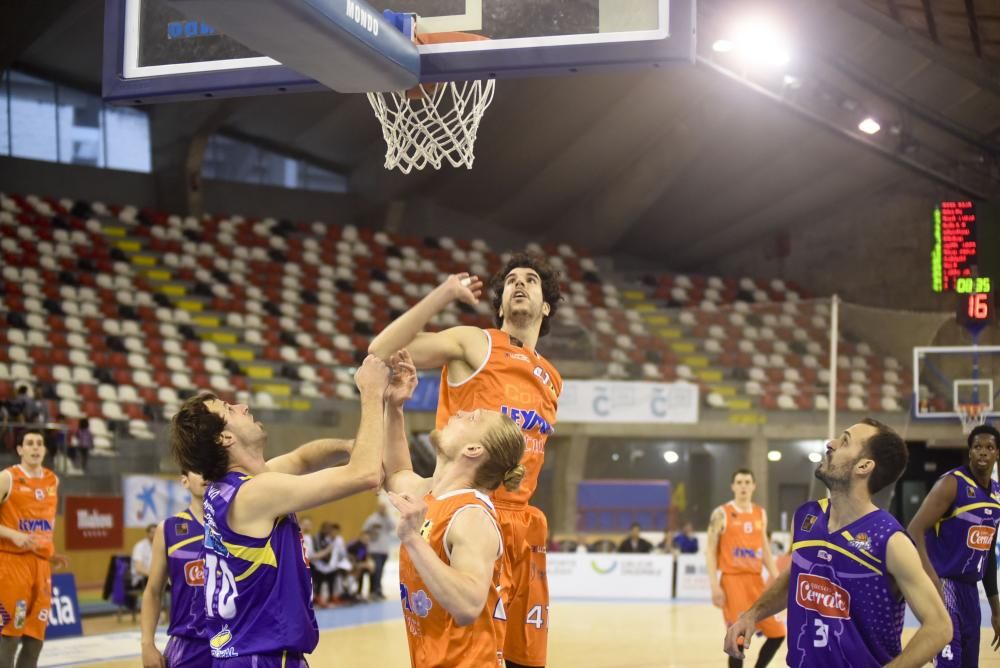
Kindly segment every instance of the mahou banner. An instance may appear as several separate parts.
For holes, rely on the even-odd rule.
[[[70,550],[91,549],[120,549],[123,545],[123,497],[78,497],[68,496],[66,500],[65,512],[66,530],[66,548]]]

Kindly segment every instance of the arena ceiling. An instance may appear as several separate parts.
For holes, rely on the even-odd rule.
[[[624,74],[502,81],[481,128],[472,171],[450,169],[403,176],[382,169],[382,138],[365,97],[324,93],[163,106],[154,110],[161,128],[211,116],[222,132],[249,139],[347,174],[367,213],[376,216],[391,202],[428,198],[439,206],[547,239],[569,239],[594,249],[664,259],[680,270],[743,248],[747,241],[807,222],[856,198],[904,181],[937,181],[945,193],[962,193],[963,172],[992,169],[996,179],[1000,142],[1000,12],[987,0],[792,0],[768,3],[790,30],[796,49],[793,74],[806,84],[766,95],[770,81],[754,80],[756,89],[725,73],[708,45],[724,32],[726,19],[746,2],[702,0],[699,15],[703,62],[698,65]],[[0,22],[19,29],[5,33],[4,63],[97,92],[100,87],[103,5],[95,0],[3,4]],[[850,118],[865,109],[891,120],[880,138],[860,140]],[[913,162],[928,155],[938,159],[934,169],[920,171]]]

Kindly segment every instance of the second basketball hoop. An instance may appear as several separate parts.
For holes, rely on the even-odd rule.
[[[368,93],[368,99],[382,128],[386,149],[384,165],[386,169],[398,169],[405,174],[428,167],[439,169],[447,162],[456,167],[472,168],[475,156],[474,147],[480,123],[493,98],[496,80],[490,78],[482,80],[424,83],[407,90]],[[418,33],[417,15],[386,10],[384,14],[387,20],[418,44],[437,44],[486,40],[483,36],[460,32]]]

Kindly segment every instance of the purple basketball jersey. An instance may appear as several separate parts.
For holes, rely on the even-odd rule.
[[[901,634],[904,617],[904,601],[893,592],[891,579],[886,570],[886,547],[891,535],[905,530],[893,516],[882,510],[874,511],[832,534],[828,528],[828,499],[806,503],[797,510],[794,521],[793,553],[789,587],[788,616],[789,642],[787,660],[789,666],[811,668],[852,666],[856,668],[884,666],[901,652]]]
[[[264,538],[249,537],[233,532],[228,523],[227,512],[240,487],[253,476],[230,471],[221,481],[210,484],[205,496],[205,573],[206,619],[213,656],[216,660],[252,655],[313,652],[318,642],[318,628],[312,605],[312,585],[301,532],[294,513],[277,519],[269,536]]]
[[[983,579],[987,559],[1000,519],[1000,484],[991,480],[989,489],[980,488],[967,467],[961,467],[944,474],[955,478],[957,484],[955,501],[947,513],[925,536],[929,559],[939,577],[970,583],[978,582]]]
[[[208,636],[204,623],[204,527],[187,511],[182,511],[164,521],[164,534],[169,578],[171,583],[171,600],[169,636],[207,640]],[[205,645],[207,655],[207,641]]]

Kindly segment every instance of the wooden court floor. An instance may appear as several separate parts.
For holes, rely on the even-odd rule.
[[[556,602],[551,605],[550,667],[555,668],[665,668],[692,666],[726,666],[726,657],[721,650],[724,632],[720,612],[709,605],[688,603],[662,604]],[[313,668],[358,668],[408,666],[409,662],[401,619],[396,619],[323,631],[317,651],[309,658]],[[136,628],[129,622],[117,623],[111,619],[85,620],[85,635],[108,633]],[[984,628],[981,644],[980,666],[1000,666],[1000,654],[994,654],[989,647],[988,631]],[[140,665],[137,646],[135,659],[71,664],[108,668],[134,668]],[[785,653],[781,650],[771,666],[783,666]],[[757,651],[752,648],[746,665],[752,666]],[[909,627],[904,633],[904,642],[915,632]]]

